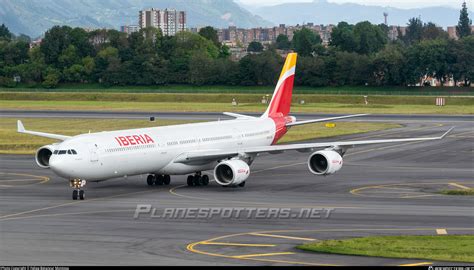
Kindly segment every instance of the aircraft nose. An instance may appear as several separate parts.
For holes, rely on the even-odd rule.
[[[60,158],[52,158],[50,161],[50,167],[57,175],[65,177],[68,177],[70,173],[70,170],[68,165],[66,161]]]

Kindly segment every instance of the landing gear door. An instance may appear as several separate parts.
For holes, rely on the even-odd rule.
[[[98,152],[99,150],[97,144],[91,144],[90,147],[90,162],[97,162],[99,160],[99,156]]]

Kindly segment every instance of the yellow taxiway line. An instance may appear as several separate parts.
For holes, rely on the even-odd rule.
[[[452,182],[453,183],[449,183],[449,185],[457,187],[465,190],[469,190],[470,188],[466,186],[456,183]]]
[[[254,257],[271,256],[285,255],[289,255],[296,254],[293,252],[278,252],[276,253],[266,253],[250,254],[244,255],[232,256],[235,258],[250,258]]]
[[[268,237],[278,238],[289,239],[295,240],[310,241],[317,241],[317,239],[309,238],[295,237],[291,236],[277,235],[272,234],[254,233],[249,233],[249,235],[259,236]]]
[[[223,242],[202,242],[199,244],[206,245],[214,245],[231,246],[235,246],[252,247],[273,247],[277,245],[273,244],[251,244],[241,243]]]
[[[415,263],[405,264],[397,265],[400,266],[421,266],[428,265],[432,265],[432,263],[430,262],[418,262],[420,263]]]

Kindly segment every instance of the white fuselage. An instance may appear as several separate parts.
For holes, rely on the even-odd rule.
[[[54,145],[55,154],[50,157],[50,166],[53,171],[60,176],[69,179],[82,179],[96,181],[119,177],[152,173],[156,174],[181,175],[211,169],[216,165],[217,161],[207,161],[195,164],[177,163],[173,161],[182,154],[200,150],[237,149],[247,147],[271,145],[275,137],[276,126],[274,121],[268,118],[243,119],[169,126],[95,133],[79,135]],[[67,154],[67,150],[75,150],[76,154]]]

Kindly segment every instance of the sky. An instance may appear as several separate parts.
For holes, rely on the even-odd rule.
[[[345,3],[349,2],[354,3],[369,5],[386,6],[401,8],[415,8],[433,6],[449,6],[457,9],[461,7],[463,0],[328,0],[329,2],[340,3]],[[282,4],[280,3],[303,2],[311,2],[314,0],[257,0],[259,1],[251,0],[237,0],[246,5],[256,5],[260,6]],[[466,0],[469,9],[474,10],[474,0]]]

